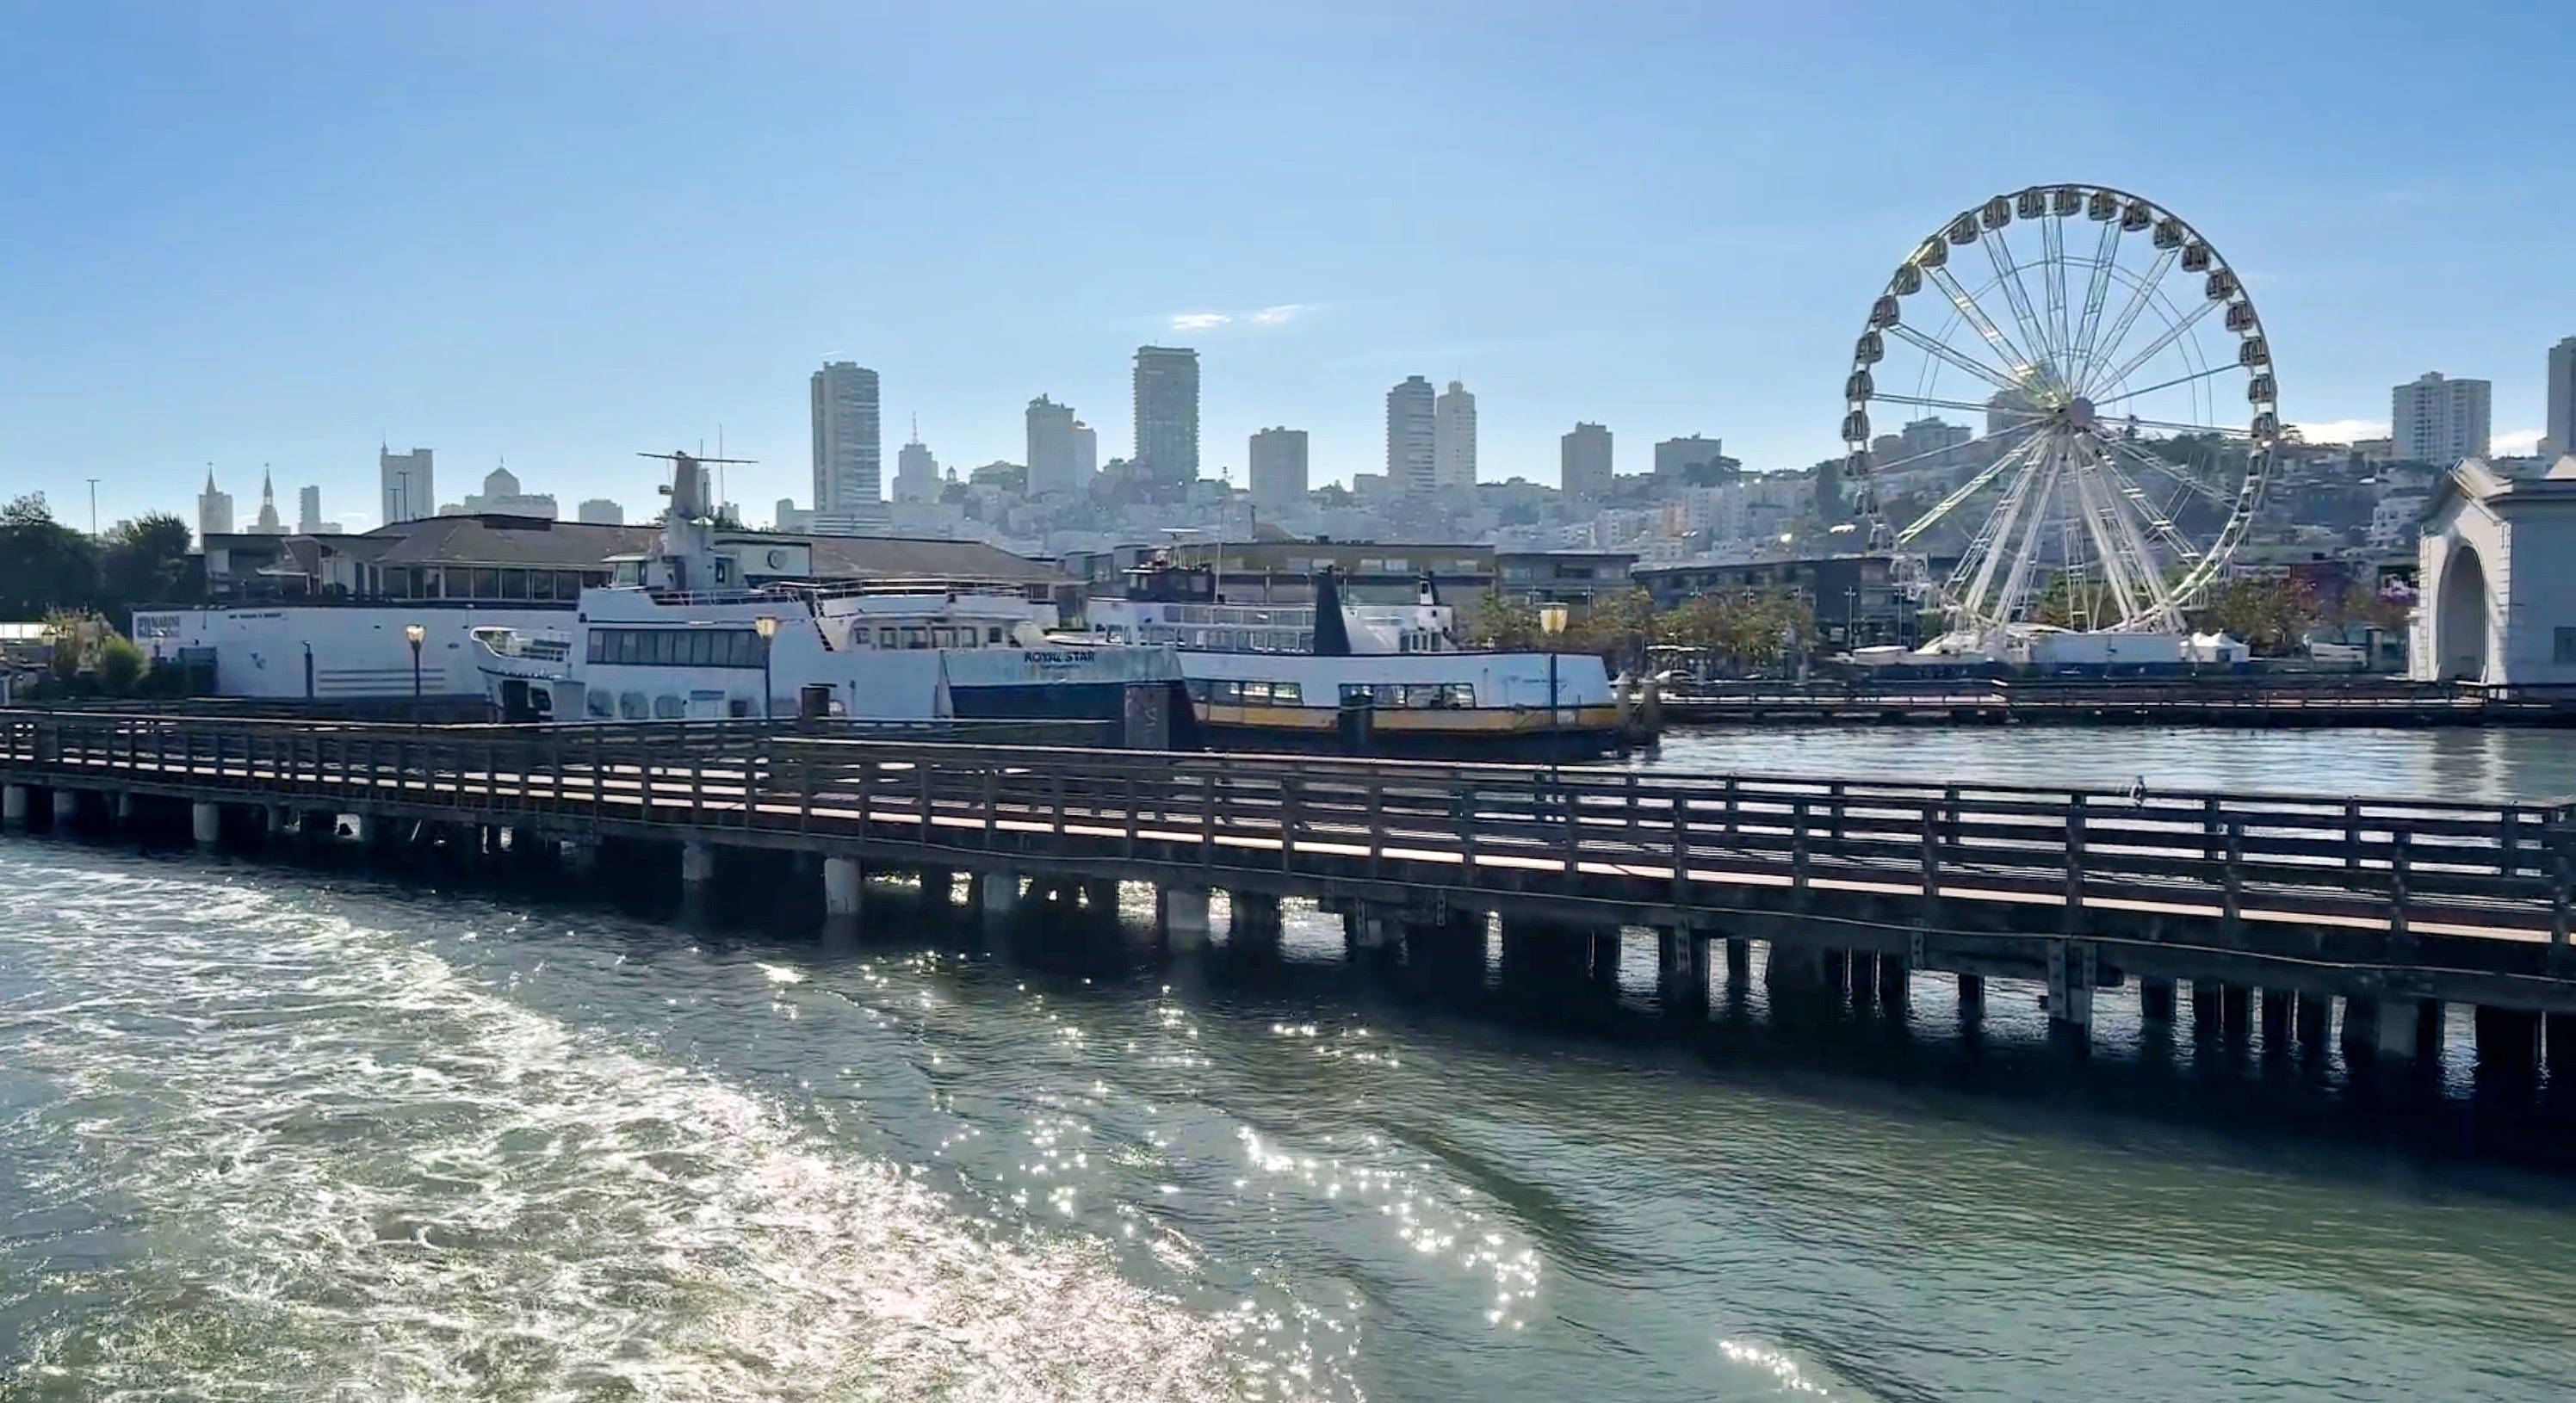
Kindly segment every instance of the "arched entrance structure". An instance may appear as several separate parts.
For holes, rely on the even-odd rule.
[[[2463,541],[2452,546],[2434,597],[2439,612],[2435,619],[2436,659],[2442,680],[2488,681],[2490,593],[2487,586],[2485,570],[2475,547]]]
[[[2518,686],[2576,686],[2576,457],[2564,457],[2543,474],[2524,464],[2501,465],[2474,458],[2463,460],[2441,479],[2423,509],[2417,559],[2418,604],[2410,633],[2411,675],[2418,679]]]

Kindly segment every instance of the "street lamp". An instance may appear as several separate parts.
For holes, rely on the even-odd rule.
[[[776,616],[762,615],[754,619],[754,629],[761,641],[761,665],[763,674],[761,716],[765,722],[772,718],[772,703],[771,646],[779,626]]]
[[[1552,777],[1558,762],[1558,752],[1561,748],[1557,641],[1567,626],[1569,611],[1567,605],[1559,601],[1549,601],[1539,606],[1538,613],[1542,631],[1548,641],[1549,717],[1547,744]]]
[[[419,623],[405,624],[404,635],[411,651],[413,679],[413,699],[412,718],[416,727],[419,721],[423,696],[421,654],[425,636],[425,627]]]

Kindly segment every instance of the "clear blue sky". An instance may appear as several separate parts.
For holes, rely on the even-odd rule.
[[[1319,478],[1379,466],[1384,388],[1409,373],[1464,378],[1480,399],[1484,475],[1554,479],[1557,435],[1580,417],[1610,424],[1623,470],[1640,469],[1657,437],[1708,432],[1755,468],[1798,466],[1833,452],[1849,342],[1889,267],[1955,209],[2038,180],[2100,181],[2144,193],[2191,219],[2247,277],[2273,337],[2290,420],[2385,420],[2388,386],[2428,369],[2494,379],[2497,432],[2538,429],[2544,348],[2576,328],[2576,191],[2563,108],[2576,16],[2571,5],[1510,4],[728,5],[0,3],[0,373],[0,495],[42,487],[76,523],[97,475],[101,520],[189,503],[209,460],[247,518],[265,461],[282,489],[322,482],[328,511],[370,524],[377,441],[434,446],[450,500],[503,456],[532,488],[648,505],[653,477],[633,451],[714,442],[763,461],[728,484],[753,511],[808,488],[805,376],[823,357],[853,357],[884,375],[889,466],[912,413],[944,464],[1021,457],[1021,406],[1042,390],[1077,407],[1113,455],[1129,444],[1128,355],[1147,340],[1202,350],[1206,470],[1243,463],[1245,435],[1273,422],[1310,429]],[[1234,320],[1179,333],[1188,313]]]

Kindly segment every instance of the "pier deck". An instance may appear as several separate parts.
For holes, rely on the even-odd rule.
[[[223,811],[343,815],[514,831],[552,844],[667,843],[681,848],[683,880],[705,880],[724,849],[790,849],[826,859],[826,888],[848,887],[856,865],[1153,882],[1171,891],[1311,896],[1396,925],[1479,911],[1539,925],[1656,927],[1681,947],[1669,962],[1696,971],[1707,940],[1763,935],[1780,948],[1872,953],[1908,966],[2048,980],[2054,1014],[2080,1027],[2094,987],[2184,978],[2368,1000],[2449,1000],[2508,1010],[2576,1014],[2576,956],[2569,944],[2576,805],[2361,799],[2312,794],[2108,791],[1746,775],[1705,775],[819,738],[743,723],[625,727],[427,727],[0,712],[0,780],[20,821],[35,790],[108,796],[196,805],[199,837],[221,833]]]

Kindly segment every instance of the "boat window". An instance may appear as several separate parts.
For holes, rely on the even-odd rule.
[[[1340,704],[1346,707],[1352,706],[1371,705],[1374,700],[1371,687],[1367,684],[1359,683],[1342,683],[1340,687]]]
[[[525,599],[529,597],[528,576],[524,569],[511,569],[500,572],[500,597],[508,599]]]
[[[879,628],[877,646],[888,649],[892,649],[898,647],[898,630],[894,627],[888,626]]]
[[[686,705],[683,699],[675,695],[663,694],[654,698],[654,714],[657,719],[683,719],[686,713]]]
[[[540,600],[550,600],[555,598],[555,573],[551,571],[523,572],[528,586],[528,597]]]
[[[999,626],[993,626],[988,629],[987,642],[998,646],[1004,642],[1004,630]]]
[[[1445,686],[1445,704],[1452,707],[1472,709],[1476,704],[1473,684],[1456,683]]]
[[[620,714],[623,719],[634,720],[648,719],[649,714],[648,703],[641,692],[626,692],[619,697]]]
[[[739,719],[748,718],[752,713],[751,703],[749,699],[736,697],[729,700],[729,713],[732,718]]]
[[[1240,683],[1242,700],[1246,705],[1267,705],[1271,699],[1271,686],[1267,681],[1256,680]]]
[[[1238,681],[1227,680],[1214,682],[1211,700],[1218,704],[1229,705],[1240,705],[1243,700],[1243,684]]]
[[[939,648],[954,648],[957,644],[957,631],[953,626],[934,626],[932,631],[933,645]]]
[[[1301,684],[1294,682],[1274,682],[1272,686],[1272,700],[1279,705],[1293,706],[1302,705]]]
[[[590,716],[602,719],[612,719],[615,714],[616,699],[609,693],[597,691],[588,693],[586,709]]]
[[[1205,702],[1210,700],[1212,686],[1206,679],[1187,679],[1186,686],[1189,694],[1194,701]]]
[[[928,646],[926,629],[921,626],[906,626],[902,628],[903,644],[906,649],[921,649]]]

